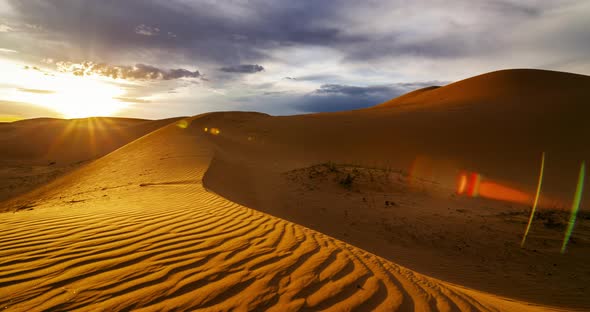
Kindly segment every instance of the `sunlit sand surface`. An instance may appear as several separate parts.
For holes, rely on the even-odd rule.
[[[35,202],[35,210],[2,216],[0,269],[1,306],[16,311],[49,310],[156,310],[181,309],[241,310],[262,309],[282,311],[293,310],[453,310],[520,310],[531,306],[460,288],[418,274],[340,241],[306,228],[233,203],[202,188],[201,179],[211,159],[211,147],[189,131],[172,125],[119,150],[67,177]]]
[[[0,201],[19,195],[51,181],[63,174],[75,169],[171,122],[176,119],[162,120],[148,120],[125,118],[92,117],[92,118],[66,120],[50,118],[41,118],[8,123],[0,123],[0,180]]]

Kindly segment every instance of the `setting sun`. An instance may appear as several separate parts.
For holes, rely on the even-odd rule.
[[[98,81],[94,81],[87,78],[81,78],[77,80],[73,80],[67,85],[57,89],[55,93],[48,96],[47,101],[48,105],[68,118],[74,118],[94,116],[109,116],[119,111],[127,105],[116,100],[115,98],[123,95],[124,91],[114,86]]]
[[[100,77],[80,77],[69,74],[59,73],[45,73],[38,69],[30,69],[3,61],[0,65],[3,71],[10,73],[10,82],[22,86],[13,90],[6,97],[13,101],[28,103],[38,106],[47,108],[66,118],[78,118],[94,116],[110,116],[119,112],[129,105],[116,99],[126,93],[112,79]]]

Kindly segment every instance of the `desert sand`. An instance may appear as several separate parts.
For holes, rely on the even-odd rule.
[[[65,120],[52,118],[41,118],[5,123],[0,123],[0,176],[0,201],[19,195],[51,181],[57,177],[106,154],[148,133],[168,124],[177,119],[169,119],[152,121],[139,119],[94,117],[90,118]]]
[[[579,141],[590,133],[587,123],[590,77],[545,71],[513,70],[490,73],[443,87],[417,91],[370,109],[347,112],[279,117],[256,113],[232,112],[212,113],[176,120],[100,158],[84,164],[31,191],[0,203],[0,264],[0,306],[14,311],[51,310],[251,310],[470,311],[584,310],[590,307],[587,285],[590,278],[590,239],[586,200],[566,254],[558,251],[580,161],[589,159],[589,147]],[[457,175],[466,169],[528,195],[535,189],[541,152],[547,153],[546,182],[539,213],[524,249],[519,246],[528,215],[526,203],[457,196]]]

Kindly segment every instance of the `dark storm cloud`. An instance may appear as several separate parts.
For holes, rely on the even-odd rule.
[[[224,67],[220,68],[221,71],[231,73],[255,73],[260,72],[264,70],[264,67],[260,65],[254,64],[242,64],[244,65],[239,65]]]
[[[182,78],[197,78],[201,76],[199,71],[191,71],[184,69],[178,69],[164,70],[153,66],[142,64],[137,64],[134,66],[119,66],[102,63],[98,64],[91,62],[74,63],[70,62],[64,62],[60,61],[55,63],[59,71],[72,73],[77,76],[81,76],[96,75],[108,77],[115,79],[138,80],[170,80]]]
[[[298,77],[292,78],[291,77],[292,80],[305,81],[324,81],[337,79],[338,77],[337,75],[325,74],[309,74],[311,75],[306,75]]]
[[[297,107],[304,112],[330,112],[357,109],[369,107],[386,101],[414,90],[431,86],[439,86],[447,84],[447,82],[434,81],[424,82],[401,83],[390,85],[369,86],[365,87],[331,84],[323,85],[318,89],[302,97],[298,102]]]
[[[543,16],[544,12],[557,5],[551,1],[524,2],[513,0],[500,0],[481,2],[458,0],[441,2],[417,1],[411,3],[391,1],[375,1],[369,6],[352,0],[326,1],[303,0],[289,2],[266,0],[220,2],[152,1],[136,0],[118,1],[68,0],[8,0],[20,15],[20,19],[27,24],[41,25],[58,40],[69,41],[79,49],[79,58],[88,59],[90,54],[110,55],[114,52],[135,51],[162,51],[189,59],[220,64],[265,61],[272,50],[283,47],[312,45],[329,47],[343,53],[348,60],[363,61],[391,56],[414,56],[430,58],[453,58],[509,49],[511,45],[504,41],[506,30]],[[405,17],[426,16],[422,19],[405,19],[393,18],[394,25],[386,14]]]
[[[79,51],[79,58],[89,58],[89,54],[108,55],[116,51],[163,50],[190,58],[197,57],[201,60],[220,64],[235,63],[241,60],[256,60],[265,57],[264,49],[280,46],[303,44],[328,44],[338,41],[339,29],[331,27],[313,26],[313,21],[326,16],[329,11],[327,6],[322,4],[314,4],[310,1],[292,4],[287,7],[278,2],[254,1],[247,3],[236,2],[224,3],[202,2],[192,5],[177,1],[147,1],[139,0],[117,1],[69,0],[55,1],[39,0],[23,1],[11,0],[11,5],[20,15],[21,22],[42,25],[55,40],[71,42]],[[310,11],[311,6],[317,7]]]
[[[528,17],[537,16],[542,13],[542,7],[535,7],[533,3],[526,3],[522,1],[496,0],[494,1],[488,1],[480,4],[484,6],[484,9],[497,11],[502,12],[509,14],[519,14],[525,17],[530,16]]]
[[[199,72],[200,71],[191,71],[184,69],[173,69],[167,72],[162,71],[162,76],[164,80],[176,79],[183,78],[196,78],[201,76]]]
[[[391,86],[377,86],[363,87],[351,86],[335,84],[327,84],[322,86],[314,92],[319,95],[328,95],[335,94],[353,96],[368,96],[374,94],[382,93],[391,92],[392,88]]]

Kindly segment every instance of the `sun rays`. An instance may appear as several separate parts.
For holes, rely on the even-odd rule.
[[[65,123],[61,131],[51,143],[47,151],[48,155],[54,154],[57,150],[63,147],[66,141],[76,141],[80,140],[87,143],[91,155],[96,155],[100,154],[101,147],[114,145],[120,139],[133,136],[122,128],[120,123],[113,122],[112,118],[100,118],[91,117],[87,118],[70,120]]]
[[[119,111],[127,105],[113,98],[122,96],[124,91],[115,86],[110,85],[86,78],[82,78],[77,80],[73,80],[71,85],[58,88],[55,94],[50,95],[48,105],[60,112],[67,118],[74,118],[94,116],[110,116]]]
[[[34,93],[20,90],[21,101],[34,103],[50,108],[60,113],[67,118],[78,118],[94,116],[111,116],[127,106],[128,105],[115,99],[124,95],[124,91],[116,86],[104,82],[98,79],[83,77],[63,77],[46,84],[46,88],[52,91],[51,93]]]
[[[0,78],[0,83],[9,84],[15,87],[1,95],[4,99],[17,102],[29,103],[38,106],[50,109],[56,112],[56,116],[60,115],[66,118],[79,118],[95,116],[113,116],[129,106],[128,102],[118,100],[125,96],[126,92],[117,82],[110,78],[89,76],[83,77],[63,73],[45,72],[37,67],[23,66],[6,61],[0,61],[0,70],[7,74]]]

